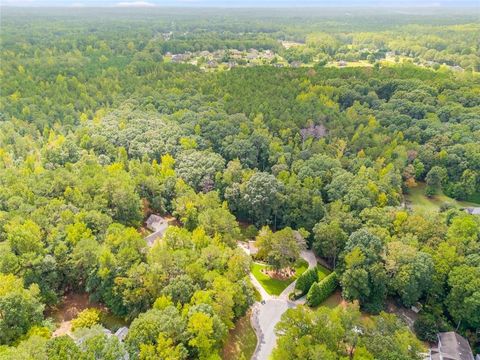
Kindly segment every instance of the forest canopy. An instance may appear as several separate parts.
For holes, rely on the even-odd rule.
[[[353,326],[362,326],[355,359],[418,359],[422,346],[418,340],[432,341],[437,331],[458,330],[478,351],[480,318],[480,217],[463,209],[480,207],[480,79],[479,15],[471,12],[418,9],[404,14],[363,9],[355,16],[345,16],[345,10],[260,10],[255,14],[241,8],[229,14],[220,9],[187,10],[79,9],[74,17],[64,9],[32,9],[2,8],[0,84],[0,359],[118,359],[128,353],[131,359],[218,359],[228,333],[257,299],[249,277],[252,258],[236,245],[238,240],[261,238],[263,256],[275,269],[292,265],[307,246],[332,269],[344,299],[355,304],[338,310],[298,308],[287,312],[278,325],[279,341],[273,359],[314,359],[313,348],[330,360],[352,355]],[[72,337],[51,337],[55,327],[48,315],[70,293],[88,293],[90,299],[130,325],[124,342],[104,334],[94,309],[82,315]],[[177,220],[151,248],[145,240],[145,221],[150,214],[171,215]],[[401,307],[421,306],[415,337],[394,315],[383,313],[389,300]],[[330,322],[336,331],[317,334],[318,321]],[[360,311],[373,315],[371,324],[360,321]],[[305,324],[305,333],[297,333],[297,322]],[[333,346],[334,337],[343,349]]]

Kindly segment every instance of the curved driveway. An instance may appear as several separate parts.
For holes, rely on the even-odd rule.
[[[275,325],[279,322],[283,313],[288,309],[304,303],[304,298],[293,301],[288,300],[289,293],[294,289],[296,280],[293,282],[277,297],[268,294],[251,273],[250,275],[253,284],[262,296],[263,304],[258,302],[254,305],[252,315],[251,321],[257,335],[258,342],[257,347],[251,360],[267,360],[275,347],[276,343]],[[318,264],[316,258],[312,251],[302,251],[301,255],[308,263],[310,268],[314,267]]]

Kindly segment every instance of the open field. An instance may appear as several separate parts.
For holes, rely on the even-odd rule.
[[[478,203],[471,202],[465,201],[459,201],[449,197],[442,193],[436,195],[428,198],[425,194],[425,183],[419,183],[418,186],[409,190],[409,194],[406,194],[405,196],[407,203],[412,209],[416,211],[427,212],[437,212],[442,204],[447,203],[451,204],[458,208],[465,207],[471,207],[480,206]],[[480,195],[476,194],[472,200],[477,200],[477,198],[480,198]]]

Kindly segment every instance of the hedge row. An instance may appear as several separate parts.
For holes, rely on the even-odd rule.
[[[324,301],[336,290],[337,284],[337,277],[335,271],[326,277],[321,281],[313,284],[308,292],[306,300],[307,304],[312,307],[320,305]]]
[[[312,285],[319,280],[318,276],[317,267],[306,270],[302,275],[300,275],[296,282],[295,287],[295,292],[300,294],[300,296],[302,296],[307,293]]]

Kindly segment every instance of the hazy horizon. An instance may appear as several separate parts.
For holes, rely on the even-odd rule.
[[[394,1],[386,0],[382,1],[378,0],[341,0],[337,1],[315,0],[236,0],[232,1],[212,0],[1,0],[0,5],[11,7],[121,7],[188,7],[209,7],[232,8],[260,8],[264,7],[269,8],[292,7],[380,7],[387,8],[412,7],[479,7],[480,0],[461,0],[457,1],[449,0],[422,0],[418,1],[412,0],[400,0]]]

